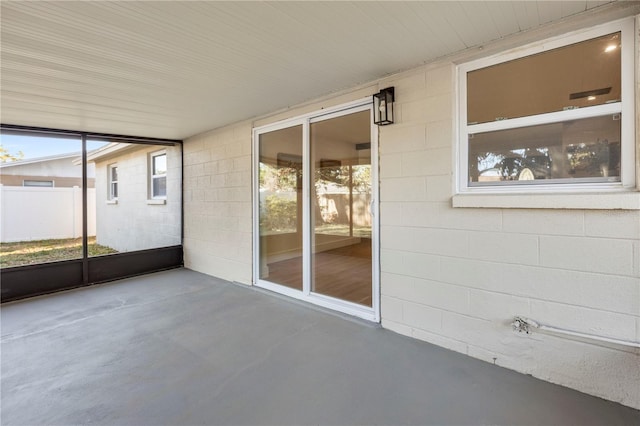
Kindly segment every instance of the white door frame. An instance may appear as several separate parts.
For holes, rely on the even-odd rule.
[[[252,162],[253,184],[252,194],[253,204],[253,285],[291,297],[371,321],[380,322],[380,310],[379,213],[378,138],[378,127],[371,123],[371,167],[372,191],[371,195],[372,235],[372,306],[368,307],[328,296],[311,292],[311,218],[309,201],[311,180],[309,178],[310,153],[309,132],[310,124],[353,113],[369,110],[373,114],[371,97],[348,103],[259,127],[253,128],[253,143]],[[259,138],[260,134],[294,126],[302,125],[303,174],[306,169],[307,176],[303,176],[303,240],[303,287],[301,291],[264,280],[259,278],[260,257],[259,204]]]

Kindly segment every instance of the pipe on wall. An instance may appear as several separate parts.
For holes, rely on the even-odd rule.
[[[555,334],[582,338],[595,341],[609,343],[629,347],[640,348],[640,342],[595,335],[591,334],[574,331],[542,324],[534,320],[524,317],[516,316],[511,324],[514,330],[522,333],[523,332],[529,334],[534,329],[545,331]]]

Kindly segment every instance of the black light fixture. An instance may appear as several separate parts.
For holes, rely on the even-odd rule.
[[[395,100],[394,91],[395,93],[394,87],[390,87],[383,89],[378,93],[373,95],[374,117],[374,124],[382,126],[394,123],[394,110],[393,105]]]

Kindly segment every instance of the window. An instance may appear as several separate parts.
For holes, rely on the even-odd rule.
[[[151,154],[151,177],[150,181],[151,195],[151,199],[162,199],[166,198],[167,190],[166,180],[167,170],[167,157],[165,151]]]
[[[54,182],[51,180],[24,180],[23,182],[23,186],[26,187],[54,187]]]
[[[118,196],[118,168],[117,164],[113,164],[108,166],[108,175],[109,187],[108,200],[117,200]]]
[[[460,107],[460,129],[458,189],[462,192],[544,190],[595,188],[599,189],[630,188],[635,186],[633,52],[633,20],[626,20],[608,24],[576,35],[564,36],[506,54],[478,60],[459,67]]]

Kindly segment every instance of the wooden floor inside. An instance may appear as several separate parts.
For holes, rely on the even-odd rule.
[[[367,306],[372,306],[372,272],[371,239],[361,238],[360,243],[314,254],[312,261],[313,269],[312,291],[321,294]],[[298,257],[268,264],[270,275],[264,279],[272,282],[296,289],[302,290],[302,257]]]

